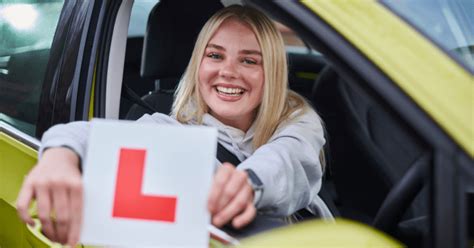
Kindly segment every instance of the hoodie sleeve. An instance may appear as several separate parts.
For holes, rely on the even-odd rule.
[[[260,199],[256,206],[259,211],[268,214],[278,216],[288,216],[300,209],[307,207],[310,203],[317,195],[321,187],[322,170],[319,158],[319,154],[325,142],[324,135],[324,131],[318,115],[314,111],[310,110],[300,116],[278,128],[275,133],[268,142],[257,149],[252,155],[239,165],[238,169],[252,169],[263,183],[263,191]]]
[[[45,132],[42,137],[38,157],[41,158],[45,150],[49,148],[56,147],[67,147],[74,151],[79,157],[82,162],[85,155],[87,145],[87,141],[89,134],[90,127],[90,123],[85,121],[77,121],[64,124],[58,124],[52,127]]]
[[[67,147],[71,149],[79,156],[82,162],[86,155],[88,138],[91,126],[90,122],[84,121],[77,121],[64,124],[59,124],[52,127],[44,133],[41,140],[41,144],[38,157],[41,157],[45,150],[52,147]],[[180,124],[176,120],[169,116],[160,113],[156,113],[152,115],[146,114],[136,121],[140,123],[151,123],[174,124]]]

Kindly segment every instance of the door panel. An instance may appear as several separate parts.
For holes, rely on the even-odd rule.
[[[26,236],[32,234],[27,231],[27,227],[19,218],[16,212],[15,204],[17,196],[24,178],[35,163],[36,162],[37,152],[32,148],[22,143],[22,142],[3,131],[4,129],[0,127],[2,131],[0,134],[0,180],[1,184],[0,191],[0,224],[0,247],[33,247],[27,243]]]

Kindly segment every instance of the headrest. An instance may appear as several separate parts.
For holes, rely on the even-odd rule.
[[[184,0],[162,0],[153,8],[150,14],[144,39],[142,60],[141,67],[141,76],[145,78],[161,79],[181,77],[188,63],[198,35],[202,27],[205,23],[215,12],[223,7],[219,0],[194,1]]]

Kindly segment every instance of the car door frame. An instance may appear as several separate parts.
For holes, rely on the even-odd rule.
[[[87,1],[66,1],[64,10],[61,14],[59,21],[60,25],[55,35],[51,49],[51,57],[48,64],[41,96],[39,117],[37,125],[36,137],[40,138],[47,129],[55,124],[81,120],[88,120],[92,117],[105,117],[104,106],[106,88],[110,51],[117,15],[124,1],[120,0],[108,1],[89,0]],[[125,1],[131,4],[130,0]]]
[[[460,196],[460,190],[467,186],[472,187],[472,183],[467,179],[462,180],[462,183],[457,183],[460,178],[460,165],[455,156],[462,157],[462,161],[468,165],[469,157],[449,135],[411,98],[402,91],[396,82],[389,77],[375,64],[370,60],[319,15],[311,10],[303,3],[288,1],[279,1],[273,2],[257,0],[246,1],[251,5],[261,9],[283,20],[283,23],[293,29],[318,50],[323,53],[341,76],[351,84],[367,83],[367,85],[359,85],[372,93],[376,93],[386,106],[393,110],[422,136],[433,147],[434,159],[429,171],[430,199],[430,233],[428,239],[429,247],[462,247],[467,245],[467,238],[466,211],[460,211],[466,204],[466,197]],[[468,178],[472,181],[472,176]]]

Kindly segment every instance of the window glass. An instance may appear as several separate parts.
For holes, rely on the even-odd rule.
[[[49,53],[53,38],[64,1],[31,1],[5,0],[0,2],[0,121],[6,122],[33,136],[35,131],[35,126],[38,116],[39,103],[45,70],[49,57]]]
[[[278,29],[281,33],[284,40],[286,46],[306,47],[306,45],[304,43],[297,35],[293,30],[282,24],[278,22],[275,22]]]
[[[444,0],[383,0],[391,9],[420,29],[428,36],[466,64],[470,68],[474,70],[474,4],[473,0],[455,0],[457,1]]]
[[[290,28],[281,23],[274,21],[283,38],[285,45],[288,63],[288,80],[290,89],[298,93],[309,100],[311,99],[312,88],[319,73],[326,64],[326,63],[322,55],[312,48],[299,37],[297,33]]]
[[[299,37],[297,33],[293,30],[280,22],[274,21],[275,24],[277,28],[280,32],[281,34],[286,47],[287,53],[311,54],[314,56],[321,56],[321,54],[312,48]]]
[[[160,0],[135,0],[133,4],[128,32],[128,37],[143,37],[145,33],[147,24],[148,17],[152,9]]]

